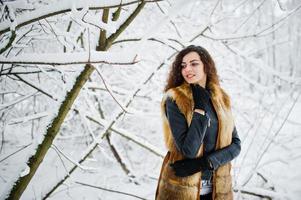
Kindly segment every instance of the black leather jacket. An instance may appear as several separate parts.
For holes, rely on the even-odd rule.
[[[185,117],[180,111],[176,103],[169,97],[166,101],[166,107],[165,107],[167,116],[173,137],[174,137],[176,146],[181,153],[187,158],[195,158],[200,147],[203,142],[204,144],[204,155],[208,156],[208,158],[212,164],[214,171],[220,166],[234,159],[240,153],[241,147],[241,142],[237,133],[236,127],[235,126],[232,135],[232,143],[228,146],[218,150],[215,150],[217,140],[218,128],[218,122],[216,113],[210,98],[209,105],[205,106],[206,116],[196,112],[193,113],[192,121],[189,127],[186,121]]]

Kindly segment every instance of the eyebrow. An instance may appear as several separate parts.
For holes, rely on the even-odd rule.
[[[190,63],[196,61],[202,61],[200,60],[194,59],[190,61]],[[180,64],[185,64],[187,62],[183,62]]]

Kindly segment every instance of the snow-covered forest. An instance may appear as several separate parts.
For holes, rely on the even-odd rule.
[[[189,44],[201,45],[209,51],[215,61],[222,86],[231,98],[235,122],[242,144],[242,152],[234,161],[232,170],[235,199],[301,199],[301,193],[301,121],[300,117],[301,109],[301,1],[294,0],[98,0],[0,0],[0,190],[0,199],[100,199],[109,200],[124,199],[154,199],[163,156],[167,153],[163,140],[160,104],[167,76],[176,53]]]

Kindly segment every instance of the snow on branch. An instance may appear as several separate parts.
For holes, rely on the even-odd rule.
[[[101,63],[115,65],[131,65],[137,63],[136,58],[137,57],[134,53],[124,52],[104,52],[92,51],[90,52],[62,53],[35,54],[24,54],[16,56],[9,58],[3,57],[5,56],[0,56],[0,64],[27,64],[48,65],[70,65],[92,63]]]
[[[96,170],[97,170],[97,169],[89,167],[84,166],[77,162],[72,158],[64,153],[61,149],[56,146],[57,145],[52,144],[51,147],[54,149],[61,155],[70,162],[77,166],[78,167],[82,170],[87,171],[92,171],[92,172]]]
[[[106,191],[120,194],[133,197],[139,199],[146,200],[146,199],[133,194],[128,193],[115,190],[109,189],[102,187],[89,184],[81,182],[76,181],[75,183],[85,186],[86,186],[102,190]]]
[[[107,82],[104,77],[101,73],[97,68],[95,68],[98,74],[102,80],[104,85],[106,89],[114,100],[120,107],[125,113],[130,113],[122,104],[122,103],[118,101],[118,100],[113,93],[111,87]]]
[[[45,112],[41,112],[33,114],[28,116],[17,118],[11,119],[8,124],[9,125],[11,125],[19,123],[23,123],[27,122],[31,120],[39,119],[45,117],[46,117],[51,114],[50,112],[46,111]]]
[[[100,1],[91,0],[83,1],[75,1],[63,0],[65,1],[60,1],[60,3],[58,7],[57,4],[51,4],[40,8],[28,13],[20,15],[16,17],[14,22],[12,23],[9,21],[5,21],[1,23],[0,24],[0,35],[10,30],[10,26],[14,25],[13,29],[21,27],[37,21],[46,18],[71,11],[73,6],[78,10],[82,10],[83,8],[88,6],[89,10],[103,9],[106,8],[113,8],[121,6],[125,6],[137,3],[142,2],[142,0],[124,0],[120,4],[120,0]],[[152,2],[163,1],[161,0],[150,0],[146,1],[143,2]]]
[[[20,98],[8,103],[2,104],[0,104],[0,111],[4,109],[14,105],[21,102],[22,101],[27,100],[25,99],[29,98],[37,93],[38,92],[34,92],[25,96],[20,97]]]
[[[254,66],[266,73],[272,75],[276,76],[281,79],[290,83],[293,83],[301,81],[301,78],[299,77],[295,78],[295,77],[283,75],[283,72],[277,70],[263,61],[259,59],[252,58],[245,52],[241,50],[234,47],[230,47],[230,46],[224,43],[223,43],[230,51],[238,56],[243,59],[250,63]]]
[[[263,198],[272,199],[287,199],[287,194],[283,193],[284,192],[279,192],[271,191],[266,189],[254,187],[238,187],[234,189],[235,192],[239,192]]]
[[[121,128],[117,128],[116,126],[112,125],[110,128],[110,130],[131,141],[151,152],[158,156],[163,157],[165,155],[163,151],[158,148],[147,141],[137,136],[136,135],[136,134],[131,133]],[[109,121],[107,121],[103,119],[99,120],[87,115],[86,117],[90,120],[94,122],[99,125],[103,126],[104,127],[108,126]]]
[[[165,153],[158,148],[147,141],[139,137],[134,134],[130,133],[123,129],[119,128],[112,127],[111,130],[112,130],[116,133],[132,141],[140,146],[144,148],[161,157],[164,157],[165,155]]]

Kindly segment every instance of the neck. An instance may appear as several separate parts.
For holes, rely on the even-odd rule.
[[[206,78],[201,80],[197,83],[202,87],[205,88],[206,86]]]

